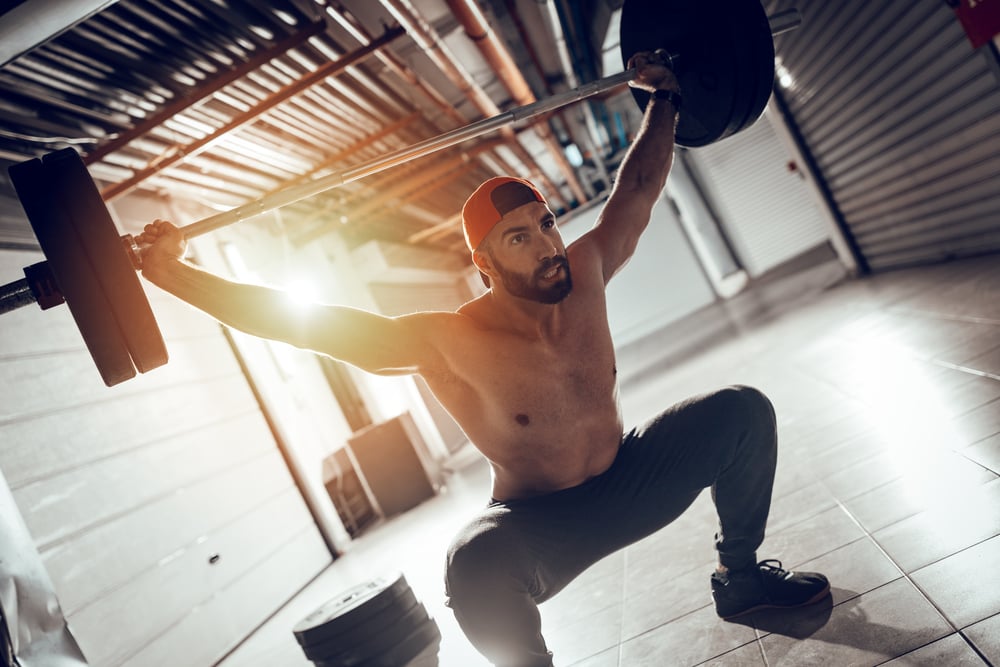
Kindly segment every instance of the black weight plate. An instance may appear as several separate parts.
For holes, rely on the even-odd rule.
[[[403,641],[385,653],[365,663],[360,667],[398,667],[404,665],[419,655],[423,654],[427,648],[439,645],[441,640],[440,630],[433,619],[429,619],[428,623],[416,631]]]
[[[694,147],[706,145],[732,134],[746,122],[752,102],[760,94],[755,74],[759,70],[757,66],[768,55],[755,46],[759,41],[747,39],[743,33],[753,27],[746,24],[749,10],[763,11],[758,0],[626,0],[622,10],[620,39],[623,62],[636,52],[663,48],[678,57],[675,69],[684,100],[675,137],[679,145]],[[649,94],[633,88],[632,93],[640,107],[645,109]],[[770,45],[770,30],[766,27],[771,63],[773,69],[773,49]]]
[[[435,641],[426,646],[422,651],[405,663],[405,667],[438,667],[439,663],[438,658],[438,654],[440,650],[440,641]]]
[[[403,574],[399,573],[359,584],[345,591],[332,599],[303,619],[293,627],[293,633],[301,646],[319,643],[331,639],[366,621],[381,611],[394,604],[409,590],[409,586]]]
[[[674,70],[680,85],[684,101],[675,135],[676,143],[686,146],[703,146],[719,139],[727,132],[737,111],[737,90],[739,86],[738,59],[732,51],[731,25],[723,19],[725,2],[705,2],[701,0],[627,0],[621,10],[620,41],[623,63],[638,51],[651,51],[661,48],[678,57]],[[648,102],[649,93],[633,88],[632,93],[642,110]]]
[[[395,623],[383,628],[373,636],[363,641],[355,641],[348,644],[333,642],[333,645],[316,645],[304,648],[305,655],[313,661],[329,662],[345,667],[355,667],[385,652],[403,641],[411,634],[422,627],[430,619],[423,604],[417,603],[407,610]]]
[[[330,655],[347,649],[352,646],[368,641],[398,621],[418,603],[413,590],[407,589],[404,593],[388,606],[374,614],[361,624],[352,626],[346,632],[327,638],[320,642],[314,642],[300,645],[308,658],[314,655]]]
[[[747,25],[754,9],[761,11],[761,6],[757,0],[728,0],[716,6],[717,13],[714,26],[725,33],[723,50],[728,53],[735,55],[735,81],[732,90],[732,110],[726,130],[714,140],[718,141],[731,135],[739,130],[745,120],[756,95],[756,64],[753,58],[746,57],[753,45],[752,37],[747,32]]]
[[[739,85],[737,89],[736,106],[729,130],[722,138],[730,136],[742,128],[752,113],[758,94],[760,65],[761,59],[753,56],[760,51],[756,50],[758,36],[754,26],[755,17],[763,18],[766,25],[766,17],[758,0],[733,1],[728,6],[728,22],[733,26],[732,35],[733,51],[742,55],[738,60]],[[765,37],[770,40],[769,27],[765,26]],[[770,51],[770,59],[773,68],[773,51]],[[765,50],[765,54],[770,49],[769,45]]]
[[[58,202],[60,193],[49,180],[47,170],[40,159],[33,159],[9,167],[8,173],[56,282],[78,327],[86,345],[106,385],[111,386],[134,377],[136,372],[124,336],[120,330],[111,305],[85,253],[80,251],[81,241],[74,225]]]
[[[772,55],[768,58],[761,58],[758,64],[758,71],[757,80],[758,84],[757,97],[747,120],[740,129],[746,129],[755,123],[763,113],[773,93],[776,75],[773,38],[770,34],[768,25],[767,42],[759,38],[759,47],[762,51],[768,49]]]
[[[417,606],[418,602],[412,590],[407,590],[391,604],[373,615],[361,624],[352,626],[345,632],[328,638],[323,641],[304,644],[300,644],[306,656],[311,657],[320,655],[327,656],[342,652],[372,639],[397,623],[409,612]]]
[[[400,642],[385,652],[363,663],[358,667],[402,667],[429,648],[440,643],[441,637],[440,631],[433,619],[429,619],[424,624]],[[321,661],[313,663],[318,667],[343,667],[336,662]]]
[[[146,372],[163,365],[168,361],[166,346],[135,269],[125,251],[121,237],[98,190],[78,153],[70,147],[45,156],[43,160],[50,184],[65,196],[59,199],[65,214],[74,224],[81,242],[81,249],[89,258],[94,271],[111,306],[136,368],[140,372]]]
[[[738,132],[748,128],[758,120],[766,107],[773,90],[775,75],[775,55],[773,39],[767,15],[759,2],[746,3],[743,9],[745,15],[741,20],[741,25],[746,26],[740,32],[747,41],[746,52],[752,56],[746,60],[752,65],[751,75],[754,89],[748,100],[749,104],[745,118],[733,132]]]

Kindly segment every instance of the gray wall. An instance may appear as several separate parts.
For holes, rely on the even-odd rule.
[[[654,208],[651,221],[632,259],[609,284],[607,294],[609,320],[616,345],[628,344],[712,302],[715,295],[687,239],[673,210],[665,200],[661,199]],[[567,245],[591,228],[599,215],[601,206],[596,206],[566,222],[560,222],[560,231]]]
[[[147,290],[173,358],[168,365],[112,388],[104,387],[65,305],[45,312],[33,306],[4,315],[0,336],[0,466],[52,581],[72,632],[93,665],[208,665],[248,633],[332,560],[292,478],[227,340],[215,323],[154,288]],[[0,281],[18,280],[21,267],[41,259],[37,253],[0,250]]]

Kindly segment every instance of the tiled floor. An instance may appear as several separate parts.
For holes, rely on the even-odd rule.
[[[597,667],[662,665],[1000,665],[1000,257],[993,256],[830,284],[829,275],[818,269],[800,279],[757,290],[691,319],[716,342],[706,352],[668,342],[685,339],[678,327],[621,354],[625,419],[631,424],[690,394],[733,382],[756,385],[771,396],[779,417],[780,456],[769,531],[759,557],[781,559],[787,567],[821,570],[832,579],[833,601],[807,611],[759,614],[742,623],[720,622],[711,606],[708,578],[713,565],[714,509],[706,492],[681,519],[651,537],[598,563],[542,608],[543,627],[558,666]],[[469,646],[442,601],[442,556],[452,533],[486,500],[489,473],[477,462],[453,477],[445,494],[363,536],[352,549],[224,661],[222,666],[307,665],[290,631],[293,624],[342,588],[399,568],[440,625],[444,637],[439,655],[443,667],[474,667],[485,664]]]

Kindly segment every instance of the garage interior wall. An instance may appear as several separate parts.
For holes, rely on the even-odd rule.
[[[659,199],[652,212],[651,220],[635,253],[626,265],[608,284],[607,297],[609,323],[617,348],[629,344],[713,302],[716,294],[683,231],[674,209],[664,196]],[[595,225],[601,206],[596,206],[569,220],[558,223],[563,240],[568,245]]]
[[[711,201],[723,230],[743,268],[754,278],[828,241],[829,231],[806,186],[787,150],[773,129],[771,114],[766,112],[755,124],[746,130],[715,144],[687,152],[687,156],[695,167],[702,188]]]
[[[228,341],[215,322],[156,290],[147,290],[172,356],[169,365],[112,388],[104,386],[68,309],[62,307],[43,313],[31,307],[5,314],[0,334],[0,403],[0,440],[3,444],[2,470],[50,577],[72,632],[92,665],[210,665],[331,562],[332,557],[281,456],[271,432]],[[0,280],[17,280],[21,267],[42,259],[38,252],[0,251]]]
[[[992,70],[987,49],[974,50],[949,5],[938,0],[900,0],[840,3],[794,0],[765,2],[769,14],[796,6],[802,14],[802,27],[775,40],[778,63],[778,93],[831,192],[834,201],[871,271],[999,251],[1000,243],[1000,83]]]

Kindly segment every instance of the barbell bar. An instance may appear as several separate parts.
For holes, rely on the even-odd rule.
[[[141,268],[139,248],[131,234],[120,237],[103,201],[78,152],[68,148],[9,167],[10,177],[47,261],[25,268],[25,279],[0,286],[0,314],[37,302],[43,310],[66,301],[106,385],[112,386],[167,362],[166,348],[135,270]],[[706,3],[701,0],[627,0],[622,8],[621,49],[624,63],[636,51],[666,50],[685,97],[674,139],[678,145],[696,147],[716,142],[750,126],[760,116],[773,88],[774,70],[773,36],[795,28],[802,22],[797,10],[788,10],[767,18],[758,0],[729,0]],[[543,115],[589,97],[612,90],[635,79],[637,71],[633,68],[470,124],[332,174],[291,187],[180,228],[184,236],[189,239],[325,192],[505,127]],[[632,88],[637,103],[645,109],[649,93]],[[54,197],[52,192],[70,192],[71,197]]]

